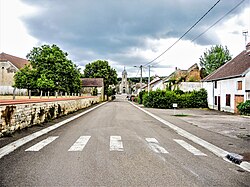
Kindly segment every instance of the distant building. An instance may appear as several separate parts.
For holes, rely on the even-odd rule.
[[[167,88],[171,90],[179,89],[186,92],[188,91],[199,90],[202,88],[201,79],[201,71],[196,63],[187,70],[183,70],[176,68],[176,69],[172,74],[167,77],[163,79],[163,84],[165,85],[165,89]]]
[[[0,94],[13,94],[13,92],[14,88],[12,87],[14,83],[14,76],[17,71],[22,68],[27,64],[29,64],[29,61],[25,59],[10,55],[5,53],[1,53],[0,56]],[[26,94],[27,90],[25,89],[16,89],[16,94]]]
[[[95,90],[97,91],[96,95],[102,97],[103,100],[104,98],[104,82],[103,78],[81,78],[81,93],[89,95],[95,95]]]
[[[122,78],[121,83],[120,81],[117,87],[117,93],[122,94],[130,94],[131,92],[131,87],[129,82],[127,78],[127,72],[124,66],[124,69],[122,73]]]

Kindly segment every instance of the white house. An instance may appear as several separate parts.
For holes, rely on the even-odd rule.
[[[208,102],[209,108],[234,113],[238,113],[237,106],[240,102],[245,102],[246,100],[250,100],[250,43],[248,43],[245,50],[238,55],[234,58],[219,68],[214,72],[201,81],[203,81],[203,88],[207,89],[208,95]]]
[[[4,53],[0,53],[0,94],[13,94],[14,89],[12,86],[14,83],[14,76],[17,71],[22,68],[27,64],[29,64],[29,62],[28,60],[17,57]],[[26,94],[27,90],[25,89],[16,89],[16,93],[17,95]]]

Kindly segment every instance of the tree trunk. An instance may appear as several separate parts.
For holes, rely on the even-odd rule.
[[[50,95],[50,94],[49,90],[48,93],[48,99]]]

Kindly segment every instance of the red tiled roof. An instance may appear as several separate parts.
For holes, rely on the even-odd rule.
[[[104,83],[103,82],[103,78],[81,78],[81,86],[84,87],[102,87]]]
[[[238,55],[234,58],[219,68],[211,74],[204,78],[202,81],[206,81],[209,82],[209,81],[225,79],[230,78],[242,76],[245,76],[246,71],[249,69],[250,69],[250,51],[248,50],[244,50]]]
[[[29,64],[29,61],[25,59],[13,56],[5,53],[1,53],[0,56],[0,62],[4,62],[8,61],[10,62],[19,69],[24,67],[27,64]]]

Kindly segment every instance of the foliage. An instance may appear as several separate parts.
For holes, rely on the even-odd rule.
[[[27,58],[31,64],[31,66],[27,66],[20,70],[15,76],[15,82],[14,86],[18,88],[37,89],[49,91],[55,91],[76,92],[80,91],[80,72],[76,65],[71,61],[67,59],[67,53],[63,52],[60,48],[55,45],[50,46],[48,45],[44,45],[40,47],[34,47],[32,51],[27,55]]]
[[[143,103],[143,96],[146,92],[144,90],[140,92],[139,91],[138,103],[141,104]]]
[[[250,100],[247,100],[247,101],[240,103],[239,103],[237,107],[241,115],[249,115],[250,117]]]
[[[98,95],[98,91],[96,87],[94,89],[93,87],[92,94],[93,96],[97,96]]]
[[[108,63],[107,61],[98,60],[88,64],[85,66],[84,75],[85,78],[103,78],[104,80],[104,91],[105,95],[106,95],[110,94],[108,92],[109,85],[116,85],[117,83],[117,73],[115,69],[111,68]]]
[[[37,74],[35,70],[33,69],[28,65],[27,65],[19,71],[14,75],[14,78],[15,82],[13,86],[20,89],[27,89],[29,90],[37,88],[36,81],[36,74]]]
[[[226,46],[224,47],[220,45],[215,45],[217,46],[212,46],[210,49],[205,51],[203,55],[199,58],[200,60],[200,66],[205,69],[205,75],[206,75],[210,74],[228,61],[232,59],[231,55],[230,55],[229,51]]]
[[[201,89],[200,91],[196,91],[188,92],[185,93],[180,91],[162,91],[164,90],[151,91],[150,90],[149,95],[144,93],[143,96],[143,104],[145,107],[160,108],[166,108],[168,109],[173,108],[173,103],[177,103],[179,108],[205,108],[208,106],[207,101],[207,93],[205,89]]]
[[[109,87],[108,90],[108,95],[107,93],[108,97],[116,94],[115,89],[116,88]]]

